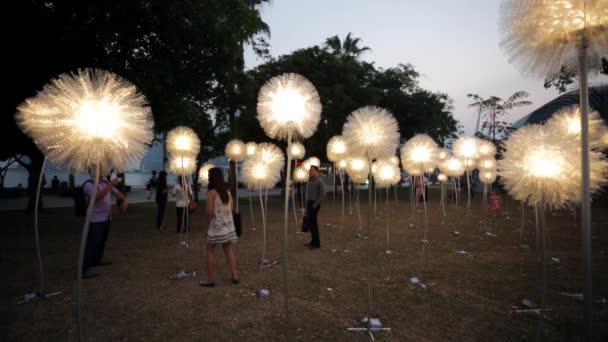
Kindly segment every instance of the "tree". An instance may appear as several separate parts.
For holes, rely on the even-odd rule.
[[[163,1],[157,0],[117,2],[110,1],[44,0],[17,2],[8,18],[8,27],[21,27],[8,36],[11,53],[6,54],[8,64],[6,83],[11,85],[2,100],[0,133],[2,148],[0,159],[4,160],[18,154],[27,155],[32,163],[26,164],[31,180],[36,179],[43,157],[31,140],[22,134],[15,124],[13,115],[18,104],[41,88],[52,77],[84,67],[102,68],[118,73],[136,85],[149,99],[155,121],[155,131],[163,132],[179,124],[194,125],[210,125],[212,113],[223,126],[228,121],[223,118],[231,111],[224,98],[235,86],[241,76],[235,71],[242,70],[242,43],[249,42],[255,46],[261,42],[253,37],[266,27],[257,11],[244,0]]]
[[[568,90],[569,86],[573,84],[578,75],[577,71],[570,69],[563,65],[560,69],[559,73],[553,75],[549,75],[544,82],[544,87],[547,89],[553,87],[558,90],[560,94],[565,92]],[[600,74],[608,75],[608,57],[601,58],[601,63]]]
[[[243,85],[240,112],[241,114],[236,123],[240,138],[246,141],[268,141],[256,118],[256,108],[258,91],[263,84],[271,78],[285,72],[294,72],[303,75],[313,83],[319,93],[323,108],[321,120],[314,135],[304,142],[307,150],[307,156],[316,156],[325,160],[325,142],[334,135],[341,134],[343,125],[348,115],[358,108],[368,105],[382,106],[393,112],[398,122],[402,136],[408,137],[420,132],[428,133],[442,143],[456,134],[458,129],[457,122],[452,115],[451,103],[447,95],[430,92],[418,86],[418,72],[410,64],[401,64],[395,68],[378,69],[372,64],[350,57],[337,54],[332,48],[324,44],[294,51],[290,54],[271,59],[246,73],[246,81]],[[280,142],[281,147],[285,147],[284,142]]]
[[[362,47],[358,47],[362,40],[359,38],[353,38],[349,32],[342,43],[341,39],[336,35],[326,39],[325,44],[325,49],[328,50],[334,54],[339,57],[348,57],[358,59],[363,52],[368,51],[372,49],[366,46]]]
[[[488,134],[487,135],[491,140],[495,142],[497,136],[502,137],[508,136],[512,130],[511,124],[505,121],[498,120],[502,116],[514,108],[530,105],[531,101],[522,100],[530,95],[524,91],[517,91],[506,100],[496,96],[491,96],[485,99],[476,94],[468,94],[467,97],[471,98],[475,101],[468,106],[479,108],[480,112],[484,112],[484,120],[481,131],[487,130]]]

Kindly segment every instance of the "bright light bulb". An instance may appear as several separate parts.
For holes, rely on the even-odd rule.
[[[75,123],[84,135],[90,136],[94,138],[100,138],[111,139],[120,128],[123,123],[120,117],[121,110],[119,105],[108,103],[108,98],[104,98],[100,101],[86,100],[82,102],[75,116]]]
[[[259,179],[257,180],[265,179],[267,174],[266,168],[262,165],[259,164],[255,166],[253,172],[254,178]]]
[[[425,162],[430,160],[431,153],[430,152],[427,148],[422,147],[418,146],[420,147],[415,147],[412,151],[412,155],[411,159],[415,162]]]
[[[295,123],[300,123],[306,115],[305,100],[298,91],[290,88],[279,88],[276,93],[269,94],[272,100],[271,104],[271,108],[274,120],[281,124],[292,122]]]
[[[447,176],[445,174],[441,173],[437,176],[437,178],[440,182],[444,182],[447,181]]]
[[[525,160],[525,164],[527,167],[529,175],[539,178],[557,178],[561,176],[564,171],[563,166],[565,161],[561,157],[560,155],[547,150],[542,147],[541,148],[535,149],[531,151]]]

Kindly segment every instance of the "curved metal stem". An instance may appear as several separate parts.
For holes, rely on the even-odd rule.
[[[42,181],[44,174],[45,167],[47,160],[46,156],[43,160],[38,181],[37,188],[35,203],[34,214],[34,227],[36,250],[39,267],[39,289],[38,296],[43,297],[45,296],[44,272],[39,239],[39,222],[38,218],[39,208],[39,202],[41,191]]]
[[[95,164],[95,177],[92,191],[89,198],[89,202],[81,239],[78,263],[76,285],[76,313],[77,317],[76,319],[78,334],[78,340],[83,342],[84,336],[83,334],[81,293],[82,291],[82,280],[84,261],[84,254],[89,231],[89,226],[92,218],[93,210],[95,205],[97,192],[97,188],[99,184],[100,164]]]

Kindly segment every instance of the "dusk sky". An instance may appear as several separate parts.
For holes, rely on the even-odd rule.
[[[261,7],[262,18],[271,28],[271,55],[275,57],[298,49],[321,44],[329,37],[338,34],[342,40],[349,32],[362,39],[362,46],[369,46],[373,51],[364,53],[363,59],[384,68],[393,67],[401,63],[411,63],[421,75],[420,84],[424,89],[446,93],[453,99],[454,115],[464,127],[467,134],[473,134],[477,111],[467,106],[472,101],[465,96],[469,93],[476,93],[483,97],[495,95],[505,99],[516,91],[523,90],[529,92],[533,105],[517,109],[504,118],[508,121],[515,121],[558,95],[556,90],[543,88],[543,79],[522,76],[517,68],[508,62],[508,57],[499,45],[501,37],[498,26],[500,0],[427,0],[423,1],[373,0],[275,0],[270,4]],[[253,67],[261,62],[249,51],[246,56],[247,67]]]

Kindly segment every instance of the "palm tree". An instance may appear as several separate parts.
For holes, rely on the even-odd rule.
[[[326,39],[325,48],[339,57],[351,57],[357,59],[363,52],[368,51],[372,49],[366,46],[362,47],[358,47],[361,42],[361,38],[353,38],[351,33],[349,32],[343,41],[336,35]]]

